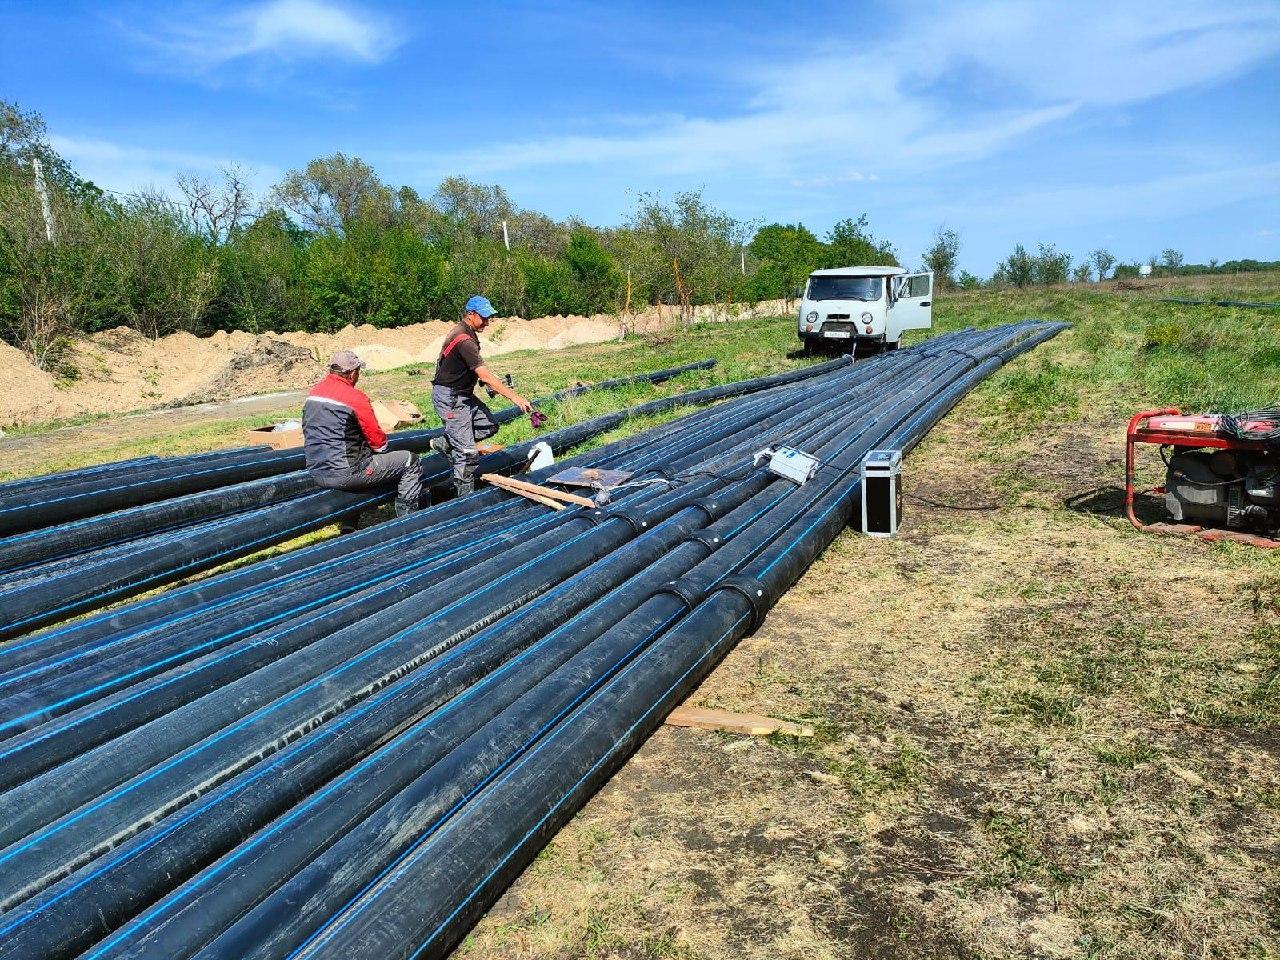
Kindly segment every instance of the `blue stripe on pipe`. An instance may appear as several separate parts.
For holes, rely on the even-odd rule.
[[[188,899],[202,886],[327,797],[353,780],[406,739],[415,736],[424,723],[438,723],[441,718],[454,713],[470,699],[485,692],[485,686],[501,678],[547,647],[553,639],[570,629],[567,623],[524,650],[441,707],[389,742],[319,792],[310,796],[304,803],[292,809],[211,866],[206,872],[185,885],[175,903]],[[81,960],[92,960],[127,936],[131,930],[142,926],[163,910],[165,904],[163,900],[136,918]],[[325,735],[332,735],[338,727],[351,722],[396,694],[395,690],[389,690],[350,714],[339,724],[327,729]],[[668,625],[674,616],[625,654],[624,659]],[[575,615],[574,619],[604,604],[608,594]],[[458,647],[447,656],[450,661],[473,646],[468,643]],[[443,822],[460,806],[465,803],[465,798],[437,820],[437,824]],[[542,728],[528,743],[535,743],[545,730],[554,724],[554,720]],[[499,770],[467,795],[467,800],[492,779]],[[258,774],[237,789],[243,789],[263,774]],[[515,759],[525,748],[515,750],[508,763]],[[225,795],[215,802],[225,801]],[[210,802],[202,810],[212,807]],[[546,602],[545,596],[537,602]],[[317,737],[312,744],[324,738]],[[447,662],[442,656],[440,663]]]
[[[563,801],[554,806],[514,845],[507,857],[501,860],[415,951],[413,957],[418,956],[450,921],[470,903],[490,879],[504,866],[521,844],[538,831],[563,805]],[[745,614],[704,650],[701,656],[657,698],[650,710],[641,715],[623,734],[623,739],[630,735],[654,713],[662,699],[674,690],[711,655],[711,651],[750,617]],[[319,943],[329,938],[344,927],[378,897],[378,891],[331,927],[322,928],[305,943],[289,954],[286,960],[293,960],[312,942]],[[553,732],[522,757],[510,770],[512,774],[530,760],[538,751],[557,737],[564,727]],[[607,755],[593,764],[565,794],[565,800],[607,761]],[[420,842],[419,846],[403,855],[400,860],[410,857],[416,861],[426,844]],[[620,678],[642,661],[636,659],[614,675],[614,679]],[[602,687],[583,706],[583,710],[605,692]],[[395,872],[400,873],[410,863],[405,863]],[[448,831],[451,827],[447,824],[443,831]]]
[[[136,670],[135,674],[153,666],[160,665],[180,656],[246,633],[251,633],[287,617],[411,571],[425,564],[465,550],[476,548],[494,537],[518,531],[524,526],[537,526],[549,519],[540,516],[506,527],[480,542],[460,546],[418,560],[410,564],[396,568],[374,578],[324,595],[307,604],[301,604],[276,613],[238,631],[220,635],[194,647],[185,647],[181,652],[166,659],[146,664]],[[24,673],[0,682],[0,688],[88,655],[106,650],[140,633],[154,632],[157,624],[148,624],[144,629],[68,655],[58,660],[43,664]],[[268,590],[277,591],[297,575],[286,580],[275,581],[268,587],[235,598],[236,604]],[[451,526],[472,520],[483,513],[470,516],[462,516],[431,528],[433,534]],[[312,577],[316,572],[338,564],[349,565],[352,557],[348,556],[317,568],[308,568],[304,573]],[[130,674],[113,677],[113,680],[126,679]],[[227,604],[223,603],[206,609],[211,611]],[[65,705],[66,700],[44,707]],[[0,725],[0,730],[6,729],[6,725]],[[89,693],[99,688],[92,688]]]
[[[412,631],[439,619],[493,584],[497,584],[523,573],[530,566],[569,548],[594,531],[594,527],[537,558],[531,560],[491,581],[484,587],[456,600],[441,610],[413,626],[400,631],[370,648],[360,655],[321,675],[288,695],[259,710],[223,731],[214,738],[183,751],[144,777],[103,797],[67,821],[34,834],[20,847],[0,857],[0,863],[45,837],[50,836],[85,817],[113,799],[131,792],[185,759],[200,753],[241,729],[279,709],[313,689],[354,667]],[[111,859],[90,875],[23,917],[0,930],[0,937],[22,925],[34,915],[62,899],[118,862],[123,862],[136,855],[136,851],[126,856]]]
[[[4,760],[11,753],[24,748],[29,748],[32,744],[42,742],[46,739],[61,735],[68,730],[92,721],[105,710],[116,708],[139,697],[144,696],[172,683],[180,682],[184,676],[173,677],[140,691],[123,700],[78,718],[70,724],[62,725],[57,729],[35,739],[7,749],[0,749],[0,761]],[[0,726],[0,731],[44,712],[52,707],[63,706],[92,693],[121,679],[127,679],[130,673],[110,679],[53,704],[47,704],[22,716]],[[479,544],[473,544],[435,555],[421,562],[417,566],[454,554],[477,549],[486,542],[483,541]],[[351,604],[343,604],[331,610],[327,610],[297,625],[293,629],[311,624],[324,619],[333,612],[344,609]],[[254,632],[259,625],[255,624],[253,628],[245,628],[235,633],[220,636],[189,650],[198,650],[204,647],[215,644],[220,640],[235,636],[239,633]],[[231,651],[200,666],[211,666],[238,655],[241,651]],[[286,617],[304,611],[308,605],[299,605],[284,612]],[[539,517],[525,522],[529,525],[544,524],[552,518]],[[268,639],[253,642],[247,649],[274,642]],[[513,531],[508,527],[494,534],[490,539],[502,536]],[[357,585],[356,590],[361,590],[373,583],[373,582]],[[401,568],[386,575],[393,576],[403,572],[405,568]],[[167,661],[163,660],[147,666],[162,664]],[[145,672],[145,667],[138,669],[135,673]],[[0,863],[4,863],[4,858],[0,856]],[[168,660],[175,659],[171,656]]]

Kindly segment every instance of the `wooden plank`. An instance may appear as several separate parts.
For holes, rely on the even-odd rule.
[[[566,509],[565,504],[531,491],[514,487],[508,487],[505,483],[497,482],[508,479],[499,475],[486,475],[482,478],[494,485],[525,498],[552,508],[558,511]]]
[[[483,479],[496,486],[515,492],[522,492],[556,500],[566,503],[595,508],[596,504],[590,499],[506,476],[494,474],[485,474]]]
[[[722,710],[681,706],[674,709],[664,721],[669,725],[761,736],[779,733],[800,737],[814,737],[814,727],[788,722],[760,715],[738,713]]]

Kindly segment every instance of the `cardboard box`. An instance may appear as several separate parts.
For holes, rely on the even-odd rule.
[[[415,405],[407,402],[395,400],[372,400],[372,406],[375,417],[384,431],[390,433],[399,428],[419,424],[422,420],[422,414]]]
[[[248,445],[267,445],[274,449],[289,449],[303,446],[304,440],[300,422],[294,419],[280,424],[253,429],[246,431]],[[401,427],[419,424],[422,420],[422,415],[416,406],[408,402],[392,400],[373,400],[372,405],[376,419],[384,431],[389,433]]]
[[[300,426],[279,430],[274,426],[267,426],[246,431],[248,445],[267,445],[274,449],[289,449],[303,446],[304,441],[302,430]]]

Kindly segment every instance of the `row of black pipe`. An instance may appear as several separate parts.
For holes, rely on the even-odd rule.
[[[100,514],[305,469],[304,453],[299,449],[275,450],[263,447],[249,447],[171,458],[150,457],[39,478],[33,478],[0,485],[0,536],[36,530]],[[554,393],[536,402],[560,401],[592,390],[611,389],[642,382],[659,383],[682,374],[712,367],[716,361],[709,359],[665,370],[571,387]],[[389,449],[421,452],[428,449],[430,440],[443,432],[438,428],[396,432],[390,437]],[[218,512],[216,498],[195,501],[190,510],[204,508],[204,517]],[[500,424],[519,418],[520,411],[513,407],[496,412],[495,419]]]
[[[1164,298],[1156,298],[1158,302],[1172,303],[1182,305],[1209,305],[1228,308],[1261,309],[1280,309],[1280,302],[1239,301],[1235,300],[1212,300],[1169,297]]]
[[[890,444],[908,448],[972,386],[1006,360],[1059,331],[1059,325],[1029,324],[952,336],[851,367],[836,364],[793,384],[729,403],[575,459],[635,470],[637,482],[604,508],[552,514],[493,490],[355,535],[359,572],[326,545],[248,568],[46,633],[0,662],[0,689],[17,697],[0,755],[0,957],[363,957],[443,955],[544,842],[778,597],[844,525],[856,503],[858,464],[868,448]],[[779,441],[816,453],[824,465],[802,488],[752,467],[751,452]]]
[[[211,724],[217,729],[218,717],[216,711],[211,711],[207,702],[198,702],[180,710],[172,717],[166,718],[169,741],[153,727],[140,731],[141,735],[110,745],[115,752],[109,757],[100,752],[79,758],[75,763],[57,770],[54,778],[63,785],[59,798],[49,798],[36,806],[50,807],[49,799],[60,805],[68,797],[66,785],[70,783],[81,789],[88,787],[90,792],[102,786],[101,778],[105,772],[150,756],[146,751],[158,752],[161,757],[178,742],[188,742]],[[331,665],[336,667],[322,684],[314,688],[312,700],[332,697],[334,685],[340,681],[358,683],[383,676],[376,671],[402,663],[404,642],[385,651],[369,651],[359,664],[346,664],[343,660],[351,645],[351,638],[339,636],[329,643],[331,654],[327,659],[313,648],[308,654],[309,664],[300,669],[293,661],[282,663],[271,677],[256,676],[248,678],[254,693],[247,695],[243,689],[221,690],[222,700],[230,706],[233,713],[243,708],[246,696],[256,696],[255,702],[270,699],[270,695],[297,683],[318,666]],[[11,808],[24,824],[15,825],[20,832],[34,818],[38,821],[43,815],[20,797],[37,798],[46,793],[41,782],[33,782],[5,797],[15,803]],[[67,835],[66,829],[56,829],[45,833],[34,846],[28,840],[22,853],[6,862],[10,877],[19,877],[22,862],[41,850],[48,850],[50,839],[61,840]],[[110,797],[106,803],[96,802],[93,818],[76,815],[69,824],[76,829],[100,831],[112,822],[103,809],[111,803]],[[282,718],[280,709],[269,712],[268,718],[279,726],[280,721],[308,724],[315,723],[304,704],[290,703]],[[503,596],[520,596],[531,588],[526,577],[515,579],[509,574],[500,578],[498,584]],[[432,592],[438,596],[416,598],[417,613],[431,608],[433,599],[436,608],[451,595],[448,588]],[[197,777],[207,777],[207,750],[194,754],[194,762],[187,765],[187,772]],[[679,442],[687,446],[708,440],[707,431],[703,430],[700,436],[680,436]],[[532,559],[541,552],[542,543],[536,543],[524,552]],[[101,728],[102,717],[98,715],[88,727],[90,735]],[[251,743],[250,756],[254,750],[252,736],[259,731],[245,731],[240,740]],[[0,769],[9,768],[14,761],[20,762],[20,755],[11,754]],[[138,790],[120,793],[136,806]],[[509,566],[513,559],[508,552],[500,558],[502,566]],[[551,561],[545,560],[540,565],[554,578]],[[367,635],[372,625],[367,622],[360,625],[359,632]],[[382,655],[372,665],[364,663],[375,652]],[[485,610],[484,601],[471,604],[477,610]],[[47,731],[40,730],[40,740],[48,742]],[[402,607],[391,612],[404,616],[406,608]],[[629,441],[620,446],[635,448],[637,443]],[[492,589],[481,591],[482,596],[492,597]],[[356,666],[365,667],[363,674],[355,670]],[[438,568],[432,571],[437,577],[443,572]],[[225,755],[226,743],[219,743]],[[272,676],[278,687],[271,687]],[[85,727],[81,725],[80,732],[85,733]],[[13,823],[12,818],[0,817]]]
[[[0,539],[0,571],[6,576],[0,590],[0,638],[14,636],[301,535],[388,500],[393,491],[351,493],[319,489],[302,469],[254,480]],[[590,389],[612,388],[639,382],[658,383],[714,364],[710,360],[666,370],[561,391],[541,401],[562,400]],[[557,452],[622,422],[616,414],[542,437]],[[391,445],[419,449],[441,432],[437,429],[396,434]],[[437,454],[425,462],[427,484],[442,484],[449,478],[449,465]],[[677,398],[663,398],[653,410],[679,405]],[[734,395],[733,388],[718,387],[712,398]],[[218,466],[224,480],[240,464]],[[511,420],[518,412],[513,408],[499,413],[499,419]],[[704,391],[694,391],[687,402],[698,403]],[[164,476],[173,483],[183,478],[171,470]],[[55,507],[63,502],[52,496],[45,505]]]

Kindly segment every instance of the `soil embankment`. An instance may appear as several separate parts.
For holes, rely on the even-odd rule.
[[[449,322],[429,321],[385,330],[367,325],[347,326],[334,333],[269,333],[221,332],[203,338],[182,332],[153,340],[125,326],[87,336],[74,344],[69,360],[77,375],[71,380],[57,380],[14,347],[0,342],[0,360],[9,375],[9,388],[0,397],[0,428],[93,414],[114,413],[231,399],[260,393],[306,387],[320,375],[323,360],[337,348],[355,349],[373,370],[385,370],[417,363],[433,364]],[[482,338],[488,356],[531,349],[553,349],[617,339],[629,332],[652,332],[680,321],[677,310],[662,306],[631,315],[555,316],[532,319],[499,318]],[[786,309],[782,300],[727,309],[722,306],[697,307],[696,320],[709,321],[775,314]]]

